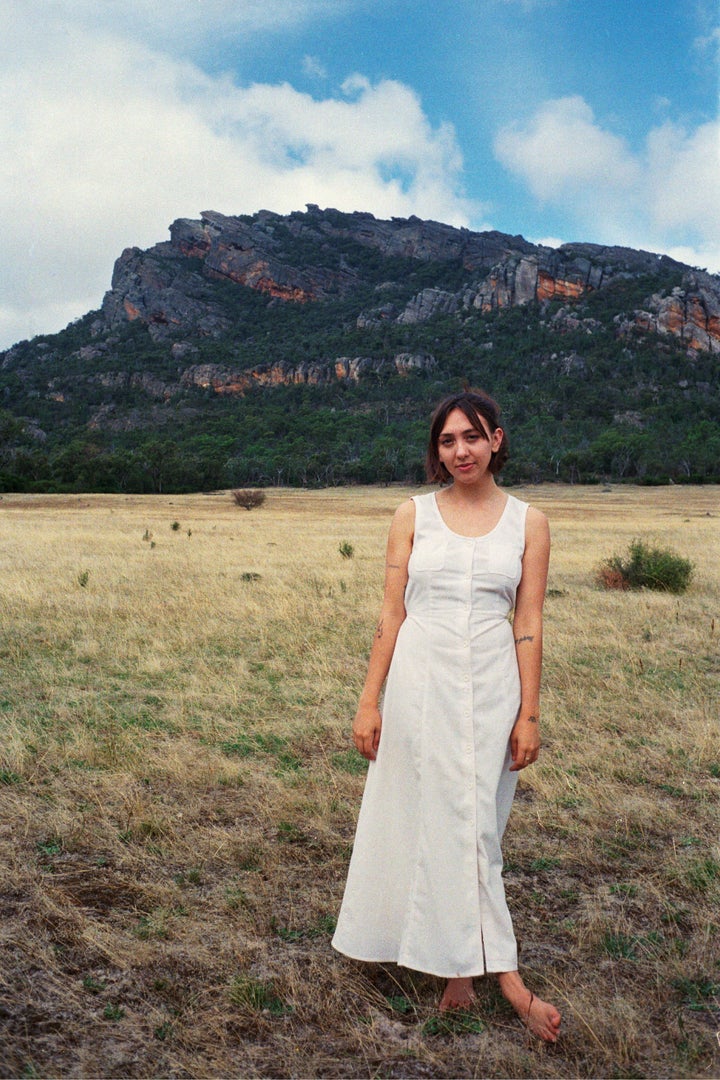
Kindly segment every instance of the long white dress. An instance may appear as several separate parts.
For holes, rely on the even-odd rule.
[[[369,765],[348,877],[333,944],[338,951],[362,961],[391,962],[446,978],[517,970],[517,949],[503,888],[501,841],[514,796],[517,774],[510,771],[509,737],[520,706],[520,685],[512,628],[508,616],[514,606],[525,542],[526,504],[509,495],[498,525],[484,537],[468,538],[452,532],[441,517],[434,493],[415,497],[416,521],[405,602],[407,616],[400,629],[385,689],[382,732],[376,761]]]

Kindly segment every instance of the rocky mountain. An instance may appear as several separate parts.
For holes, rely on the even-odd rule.
[[[361,268],[338,254],[338,243],[349,242],[378,252],[386,259],[397,258],[462,267],[468,282],[457,290],[428,287],[413,295],[404,305],[382,304],[358,315],[359,326],[387,318],[403,325],[426,321],[439,314],[487,312],[508,307],[557,300],[573,302],[620,279],[672,269],[677,271],[681,282],[670,295],[654,294],[647,298],[647,309],[630,313],[622,329],[639,328],[672,335],[692,349],[720,352],[720,283],[716,277],[690,269],[666,257],[632,249],[586,244],[569,244],[553,250],[496,232],[478,233],[416,218],[381,221],[366,213],[340,214],[310,206],[307,212],[283,216],[264,211],[249,219],[204,212],[199,221],[179,220],[170,225],[170,240],[145,251],[130,247],[119,257],[95,332],[100,333],[129,321],[141,320],[156,341],[189,336],[221,336],[232,326],[222,305],[209,294],[205,283],[220,280],[244,286],[284,302],[307,303],[349,296],[365,283]]]
[[[233,416],[268,417],[282,403],[302,401],[308,415],[328,408],[328,394],[339,393],[357,443],[363,417],[384,415],[384,432],[372,425],[361,433],[375,449],[384,438],[381,478],[403,479],[418,472],[408,464],[407,433],[439,394],[468,378],[502,396],[522,428],[527,410],[542,414],[540,443],[548,443],[523,470],[532,475],[654,475],[660,469],[679,477],[715,475],[688,447],[671,467],[662,464],[658,442],[662,412],[679,396],[688,436],[700,423],[717,424],[717,355],[720,351],[720,279],[659,254],[579,242],[552,249],[497,232],[474,232],[419,218],[379,220],[369,213],[343,213],[310,205],[305,212],[228,217],[208,210],[197,220],[180,219],[170,226],[170,239],[147,250],[128,248],[118,259],[102,307],[61,333],[21,343],[0,355],[0,481],[23,485],[30,458],[39,483],[78,484],[87,473],[67,449],[72,445],[106,461],[114,485],[121,458],[131,487],[140,485],[139,448],[175,430],[174,442],[195,447],[204,422],[222,431],[211,448],[215,481],[269,482],[278,472],[258,464],[269,459],[245,432],[228,441]],[[317,448],[304,446],[305,464],[296,470],[285,452],[284,477],[300,483],[373,478],[372,453],[327,451],[316,432]],[[550,453],[552,423],[564,428],[562,455]],[[324,424],[336,432],[338,398]]]

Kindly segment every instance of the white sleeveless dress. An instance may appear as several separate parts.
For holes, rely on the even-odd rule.
[[[485,536],[470,538],[453,533],[441,518],[434,493],[415,497],[416,521],[405,601],[407,616],[400,629],[384,693],[383,723],[377,760],[369,765],[348,878],[332,946],[350,957],[366,961],[391,962],[446,978],[516,970],[517,949],[503,888],[501,841],[514,796],[517,774],[510,771],[509,737],[520,706],[520,687],[512,627],[507,618],[514,606],[525,542],[526,504],[510,495],[497,526]]]

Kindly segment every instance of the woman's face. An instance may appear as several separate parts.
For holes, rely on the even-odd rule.
[[[483,477],[488,469],[492,454],[498,450],[501,444],[503,435],[502,429],[498,428],[491,434],[489,426],[482,416],[477,416],[477,423],[482,426],[482,431],[474,427],[463,411],[457,407],[449,413],[438,439],[438,454],[440,461],[455,482],[462,483],[475,482]]]

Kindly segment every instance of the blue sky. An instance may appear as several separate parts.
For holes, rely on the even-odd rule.
[[[101,303],[116,258],[125,246],[147,247],[166,238],[170,221],[212,208],[228,214],[302,209],[307,202],[387,216],[415,214],[477,229],[493,228],[551,244],[576,240],[644,247],[720,273],[720,127],[718,116],[720,13],[716,0],[436,0],[282,0],[35,0],[0,0],[0,135],[3,147],[0,216],[4,250],[0,275],[0,348],[32,334],[55,331]]]

